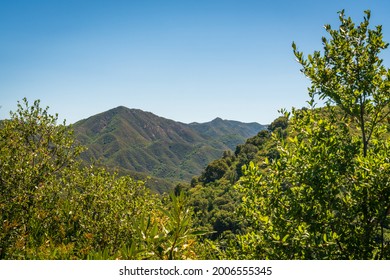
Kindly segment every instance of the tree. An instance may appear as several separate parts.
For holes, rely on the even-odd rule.
[[[293,42],[294,53],[302,67],[302,72],[313,82],[309,92],[311,109],[292,110],[292,114],[286,113],[289,118],[288,136],[286,140],[275,132],[272,137],[278,145],[279,158],[268,163],[269,172],[263,175],[253,162],[245,170],[238,187],[244,194],[241,212],[248,219],[252,231],[240,239],[241,256],[246,254],[254,258],[295,259],[382,259],[390,257],[388,230],[390,202],[390,186],[389,137],[386,131],[386,124],[389,108],[390,72],[382,64],[379,53],[389,45],[383,42],[380,25],[374,30],[369,29],[370,12],[365,12],[366,16],[361,24],[357,28],[350,18],[346,18],[343,11],[339,13],[340,25],[339,30],[332,30],[329,25],[324,26],[330,35],[330,39],[323,38],[324,48],[323,54],[317,51],[306,60]],[[315,97],[326,100],[326,108],[315,109]]]
[[[287,128],[288,124],[288,120],[285,116],[281,116],[276,119],[268,126],[268,130],[272,132],[273,132],[277,129],[279,129],[283,130]]]
[[[215,160],[208,165],[203,173],[200,177],[199,179],[206,184],[211,182],[215,182],[217,180],[221,179],[226,172],[228,171],[229,167],[226,162],[227,161],[223,158],[221,159]]]
[[[309,78],[312,84],[309,94],[312,99],[316,96],[330,104],[336,104],[358,127],[361,134],[362,150],[363,156],[367,155],[369,144],[373,136],[381,128],[380,124],[389,116],[390,73],[390,69],[386,69],[383,65],[383,61],[380,57],[380,52],[387,48],[389,44],[383,41],[382,26],[378,26],[374,29],[369,29],[370,11],[365,11],[364,21],[356,27],[351,18],[345,18],[344,10],[339,12],[340,26],[338,30],[332,30],[330,25],[324,25],[331,38],[322,38],[324,49],[323,55],[318,51],[304,59],[302,52],[297,51],[295,43],[293,43],[293,50],[298,61],[302,66],[302,73]]]
[[[336,104],[351,121],[352,125],[357,127],[360,132],[360,140],[362,144],[361,152],[364,158],[368,157],[369,149],[374,150],[375,144],[370,147],[370,143],[373,138],[382,138],[385,130],[385,122],[390,113],[389,107],[390,97],[390,69],[386,69],[383,65],[383,61],[379,56],[381,51],[387,48],[389,44],[383,41],[382,27],[378,26],[374,29],[369,29],[370,11],[365,11],[364,21],[356,27],[351,18],[345,18],[344,10],[339,12],[340,26],[338,30],[332,30],[330,25],[325,25],[325,29],[330,35],[331,39],[322,38],[324,49],[323,57],[318,51],[304,59],[302,53],[297,51],[293,43],[294,53],[297,59],[302,66],[302,72],[311,80],[312,84],[309,93],[313,99],[316,94],[321,99],[325,99],[328,104]],[[370,217],[369,194],[367,188],[364,188],[363,201],[363,209],[365,224],[365,242],[368,247],[370,232]]]
[[[40,107],[40,101],[35,101],[31,107],[25,98],[22,103],[18,102],[18,108],[16,112],[11,112],[11,118],[2,122],[0,129],[0,203],[2,230],[0,238],[0,259],[13,252],[7,252],[8,245],[17,241],[21,248],[26,245],[26,238],[30,232],[30,223],[34,206],[38,199],[38,195],[51,187],[51,183],[67,168],[73,164],[82,150],[80,146],[76,145],[71,128],[65,125],[65,121],[62,125],[57,125],[58,115],[53,116],[48,113],[48,108],[44,109]]]

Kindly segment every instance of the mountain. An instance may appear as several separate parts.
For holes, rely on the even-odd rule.
[[[227,120],[223,120],[220,118],[216,118],[210,122],[202,123],[190,123],[189,125],[203,137],[212,140],[222,143],[227,146],[232,150],[234,150],[238,144],[245,143],[246,139],[255,135],[260,131],[267,128],[267,126],[259,124],[255,122],[249,123],[244,123],[236,121]]]
[[[237,144],[243,143],[245,139],[256,134],[266,127],[256,123],[245,124],[240,122],[223,120],[219,118],[207,123],[196,123],[186,124],[157,116],[151,113],[136,109],[131,109],[121,106],[80,121],[73,125],[77,139],[89,149],[81,155],[83,159],[89,161],[97,160],[108,167],[117,170],[121,173],[131,174],[138,178],[144,178],[146,174],[153,177],[152,181],[160,187],[159,191],[169,188],[172,182],[183,181],[190,179],[195,175],[199,175],[206,165],[221,156],[225,150],[234,149]]]

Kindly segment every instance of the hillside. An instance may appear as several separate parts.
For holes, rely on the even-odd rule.
[[[239,206],[242,196],[234,186],[243,174],[242,171],[243,166],[248,164],[252,161],[261,166],[264,159],[274,159],[278,157],[278,152],[276,148],[275,143],[271,136],[272,133],[280,133],[286,136],[288,123],[287,119],[283,117],[279,117],[269,125],[267,130],[263,130],[246,140],[245,143],[239,144],[233,152],[225,152],[222,157],[212,161],[203,171],[199,177],[194,177],[190,183],[179,185],[177,188],[187,193],[191,200],[191,204],[194,209],[196,217],[196,224],[213,232],[209,238],[213,240],[220,238],[228,238],[230,233],[236,234],[244,232],[247,226],[244,220],[239,217],[235,211]]]
[[[223,120],[220,118],[216,118],[210,122],[202,123],[191,123],[189,124],[191,127],[205,138],[216,141],[223,144],[227,146],[232,150],[234,150],[238,144],[245,143],[246,139],[255,135],[260,131],[266,128],[266,125],[261,125],[255,122],[251,123],[245,123],[234,121]]]
[[[89,161],[99,160],[103,164],[120,172],[135,175],[139,178],[146,175],[153,177],[153,181],[164,179],[167,184],[163,189],[169,187],[167,180],[172,182],[190,180],[194,175],[199,175],[206,165],[221,156],[225,150],[233,149],[247,138],[257,134],[265,126],[255,123],[246,124],[240,122],[223,120],[218,118],[210,122],[202,124],[196,123],[186,124],[163,118],[148,112],[136,109],[131,109],[121,106],[80,121],[74,124],[74,129],[78,140],[89,149],[81,155],[83,159]],[[161,180],[157,184],[164,184]]]

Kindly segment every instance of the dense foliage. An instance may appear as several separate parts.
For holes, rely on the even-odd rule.
[[[237,256],[243,258],[304,259],[387,259],[390,255],[389,221],[390,199],[390,159],[388,126],[390,87],[390,71],[383,66],[378,53],[388,45],[382,41],[381,26],[371,31],[369,27],[370,12],[366,12],[366,17],[358,27],[341,11],[340,16],[340,29],[334,30],[327,24],[326,29],[330,35],[330,39],[323,38],[324,48],[323,56],[317,51],[306,60],[293,43],[295,56],[302,67],[302,71],[311,81],[309,110],[293,110],[289,122],[289,136],[286,140],[274,133],[274,139],[278,144],[279,160],[267,162],[269,170],[263,175],[253,162],[245,170],[245,174],[240,180],[238,187],[243,193],[242,211],[248,219],[251,230],[237,242],[242,249]],[[320,111],[314,109],[314,101],[317,96],[326,101],[327,106]]]
[[[271,130],[262,130],[255,136],[250,138],[243,144],[237,146],[235,152],[226,151],[221,158],[210,163],[199,177],[194,177],[190,186],[180,186],[189,193],[190,203],[194,209],[197,225],[207,228],[214,233],[209,238],[213,240],[221,238],[225,239],[232,237],[231,233],[236,234],[244,232],[246,227],[246,223],[242,218],[238,216],[235,210],[240,206],[242,195],[238,192],[234,186],[242,175],[243,167],[250,163],[251,161],[260,162],[266,159],[273,159],[276,154],[276,150],[271,138]],[[272,123],[268,128],[281,131],[283,126],[281,123],[286,124],[285,117],[280,117]]]
[[[1,123],[0,138],[0,180],[1,186],[0,209],[2,228],[0,235],[0,259],[73,259],[100,258],[109,259],[113,258],[148,259],[185,259],[194,257],[193,248],[196,236],[203,233],[192,229],[192,211],[187,207],[186,199],[183,194],[173,195],[168,198],[162,198],[150,192],[142,183],[125,176],[119,177],[104,170],[91,166],[83,168],[77,158],[82,148],[76,144],[70,126],[56,124],[57,117],[48,114],[47,109],[42,109],[38,100],[31,107],[25,99],[15,113],[11,113],[11,118]]]

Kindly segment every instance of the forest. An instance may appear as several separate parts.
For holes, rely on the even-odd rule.
[[[340,24],[337,29],[324,25],[329,37],[322,37],[323,50],[305,56],[293,42],[292,52],[301,67],[301,72],[312,82],[308,92],[308,106],[300,109],[281,110],[281,115],[264,130],[211,163],[190,182],[177,184],[170,193],[158,194],[146,187],[144,182],[125,175],[112,172],[103,166],[83,161],[79,155],[86,149],[76,140],[72,126],[58,122],[58,115],[52,115],[38,100],[31,103],[26,99],[20,101],[8,119],[0,122],[0,259],[59,259],[63,260],[90,259],[175,260],[220,259],[333,259],[390,259],[390,70],[384,66],[380,53],[389,46],[383,39],[382,26],[370,27],[370,12],[366,10],[363,22],[356,24],[342,11],[338,13]]]

